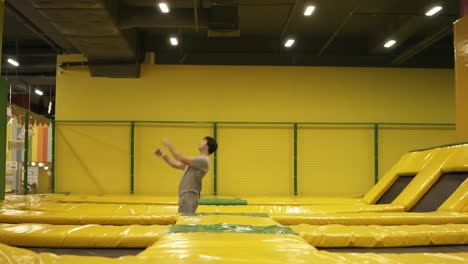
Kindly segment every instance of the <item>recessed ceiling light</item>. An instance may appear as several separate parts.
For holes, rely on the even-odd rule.
[[[310,5],[306,6],[304,13],[304,16],[311,16],[315,9],[315,6],[313,5]]]
[[[16,67],[20,66],[19,65],[19,62],[18,62],[15,60],[11,58],[7,59],[7,62]]]
[[[168,4],[164,2],[160,2],[158,5],[162,13],[169,13],[170,9],[169,10],[169,6]]]
[[[43,95],[43,92],[41,90],[35,89],[35,93],[41,96]]]
[[[178,39],[175,37],[171,37],[170,40],[171,45],[173,46],[177,46],[178,44]]]
[[[437,13],[443,9],[441,6],[435,6],[433,7],[424,14],[427,16],[432,16]]]
[[[389,48],[395,45],[396,44],[396,40],[391,40],[387,41],[384,45],[385,48]]]
[[[284,45],[284,46],[289,48],[289,47],[293,46],[293,45],[295,41],[294,39],[287,39],[287,40]]]

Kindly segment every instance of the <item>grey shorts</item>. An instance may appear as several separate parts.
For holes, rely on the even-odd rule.
[[[181,213],[195,213],[198,206],[199,201],[200,197],[199,194],[191,192],[186,192],[179,196],[179,203],[178,212]]]

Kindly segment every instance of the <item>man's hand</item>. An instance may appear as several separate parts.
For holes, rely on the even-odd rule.
[[[158,157],[162,157],[164,153],[163,154],[162,150],[159,148],[155,150],[155,155],[160,156]]]
[[[175,148],[169,140],[170,139],[165,138],[162,140],[162,144],[167,147],[170,152],[175,159],[176,160],[183,163],[184,164],[190,166],[192,165],[192,158],[187,157],[185,156],[175,149]]]
[[[170,139],[165,138],[162,140],[162,144],[167,147],[170,148],[172,145],[170,141],[168,140]]]

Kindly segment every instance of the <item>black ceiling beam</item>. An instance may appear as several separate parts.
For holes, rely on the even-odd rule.
[[[292,19],[297,12],[298,8],[299,10],[300,3],[303,3],[303,0],[295,0],[294,4],[289,8],[289,13],[285,23],[282,28],[280,32],[280,40],[281,42],[285,33],[286,33],[289,26],[292,20]]]
[[[404,63],[418,54],[427,48],[431,46],[443,38],[452,33],[452,25],[449,25],[444,27],[433,34],[431,34],[419,42],[404,51],[399,55],[392,61],[392,64],[396,65],[400,65]]]
[[[311,53],[297,53],[279,54],[274,52],[268,53],[228,53],[196,52],[186,52],[184,64],[217,65],[259,65],[312,66],[384,66],[388,66],[389,56],[348,56],[344,61],[342,56],[323,56],[319,57]],[[178,53],[159,53],[156,59],[156,64],[173,64],[178,61]]]
[[[6,48],[4,47],[2,51],[3,56],[8,57],[8,56],[19,57],[19,58],[24,57],[55,57],[59,54],[53,52],[49,49],[39,48],[21,48],[17,50],[14,48]]]
[[[199,28],[198,17],[198,4],[199,6],[198,0],[194,0],[194,20],[195,28],[195,32],[198,32]]]
[[[42,78],[42,77],[46,78],[53,77],[55,81],[56,72],[54,71],[34,72],[20,72],[16,73],[8,72],[2,70],[2,71],[1,75],[7,78],[14,77],[19,77],[17,78],[23,77],[36,78]]]
[[[57,53],[62,53],[62,51],[60,47],[43,32],[36,26],[26,17],[14,7],[7,1],[5,1],[5,8],[10,12],[24,25],[42,40],[46,43]]]
[[[360,5],[361,2],[359,1],[355,6],[348,14],[346,17],[332,35],[322,47],[318,53],[317,56],[321,56],[325,51],[331,44],[334,40],[336,37],[348,22],[352,17],[357,10],[359,9]]]
[[[56,68],[56,64],[55,63],[51,63],[33,64],[20,64],[20,67],[16,67],[7,63],[3,63],[2,66],[2,70],[6,70],[19,71],[33,69],[54,69]]]
[[[360,11],[353,14],[356,16],[386,16],[395,17],[399,16],[418,17],[427,17],[424,13],[408,12],[372,12]],[[437,17],[458,18],[459,18],[459,14],[442,13],[444,14],[437,14]]]
[[[121,12],[118,23],[119,28],[123,30],[134,29],[177,29],[182,28],[195,29],[195,28],[207,30],[208,28],[207,9],[197,9],[196,13],[190,8],[184,8],[174,9],[168,14],[162,14],[154,8],[123,6],[121,8]]]

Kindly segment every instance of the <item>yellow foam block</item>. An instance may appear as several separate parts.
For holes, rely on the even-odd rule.
[[[454,253],[450,254],[432,253],[420,253],[398,254],[392,254],[354,253],[334,253],[333,256],[344,260],[343,263],[376,263],[389,264],[406,263],[410,264],[417,263],[442,263],[446,264],[467,263],[468,261],[468,253]],[[326,253],[322,253],[323,255],[327,255]]]
[[[0,208],[5,208],[29,211],[59,212],[79,213],[83,213],[85,212],[91,215],[96,214],[102,214],[104,211],[110,215],[132,215],[153,213],[166,214],[172,214],[177,213],[177,205],[158,205],[136,204],[110,204],[66,203],[61,203],[49,202],[44,202],[16,203],[3,206]]]
[[[440,211],[451,211],[456,212],[463,211],[467,212],[466,208],[468,207],[468,180],[465,180],[453,193],[437,210]]]
[[[180,216],[176,223],[178,225],[212,225],[223,224],[240,225],[261,226],[265,226],[278,225],[278,223],[267,217],[254,217],[250,216],[230,215],[205,215],[203,216]]]
[[[302,225],[289,226],[313,246],[318,247],[400,247],[417,246],[440,245],[445,245],[468,244],[468,224],[428,225],[400,226],[354,226],[332,225],[320,226],[301,224]]]
[[[364,204],[361,198],[355,197],[303,197],[299,196],[295,197],[287,196],[285,197],[242,197],[243,200],[247,200],[249,205],[318,205],[325,204],[323,205],[336,204],[340,205],[343,204]]]
[[[36,194],[34,195],[7,195],[5,196],[5,200],[3,202],[7,203],[28,202],[50,201],[56,201],[62,197],[66,197],[66,195],[60,194]]]
[[[0,263],[11,264],[35,263],[48,264],[80,264],[84,263],[91,264],[126,264],[155,263],[165,264],[192,263],[222,263],[226,264],[237,263],[255,264],[260,263],[269,263],[273,264],[288,263],[371,263],[466,263],[468,259],[468,253],[440,254],[419,253],[409,254],[384,254],[362,253],[333,253],[317,250],[297,236],[274,235],[238,234],[174,234],[165,236],[153,246],[136,256],[128,256],[116,258],[73,256],[59,256],[48,253],[37,254],[31,251],[12,247],[0,244]]]
[[[296,225],[300,224],[321,225],[329,225],[336,224],[349,226],[350,225],[419,225],[424,224],[433,225],[456,224],[468,224],[468,213],[444,212],[416,213],[397,213],[393,212],[383,213],[367,212],[369,213],[331,213],[289,216],[273,216],[272,219],[283,225]]]
[[[114,213],[111,211],[89,211],[89,213],[85,211],[76,212],[58,211],[33,211],[9,209],[0,209],[0,223],[33,223],[56,224],[81,225],[90,224],[113,225],[129,225],[133,224],[144,225],[167,225],[175,223],[177,216],[176,214],[159,214],[149,211],[140,213],[126,212],[126,214],[120,213]]]
[[[93,203],[122,204],[145,204],[168,205],[178,205],[178,196],[155,196],[133,195],[132,196],[126,195],[111,195],[99,196],[75,195],[71,195],[69,196],[64,196],[57,200],[57,202],[72,203]]]
[[[454,151],[453,155],[447,160],[443,167],[443,171],[446,172],[468,171],[468,144],[463,144],[465,145],[460,145],[452,147]]]
[[[235,213],[266,213],[271,216],[284,215],[308,214],[332,212],[342,213],[347,212],[400,212],[404,211],[404,207],[400,205],[374,205],[352,204],[346,205],[304,205],[300,206],[272,205],[258,205],[236,206],[198,206],[197,212]]]
[[[64,248],[73,247],[77,248],[81,247],[86,248],[137,248],[148,247],[158,240],[169,226],[154,225],[142,226],[137,225],[125,226],[111,226],[89,225],[80,226],[78,225],[57,225],[35,224],[0,224],[0,243],[4,243],[9,245],[27,247],[55,247]]]
[[[403,155],[397,163],[379,180],[377,184],[368,191],[361,201],[368,204],[373,204],[377,202],[380,198],[391,186],[394,182],[398,179],[399,175],[414,175],[421,171],[433,158],[435,154],[440,150],[439,149],[432,150],[417,152],[413,152]]]
[[[454,152],[455,148],[441,148],[435,155],[429,163],[421,170],[401,193],[395,199],[392,203],[393,204],[405,205],[406,210],[410,210],[424,195],[432,186],[439,178],[443,173],[442,169],[445,163]]]
[[[209,262],[211,261],[224,263],[224,260],[229,260],[229,263],[233,262],[242,263],[269,263],[273,261],[276,263],[313,263],[318,259],[313,255],[318,251],[299,236],[291,235],[240,234],[232,233],[214,234],[216,233],[177,233],[163,236],[160,240],[143,252],[138,255],[140,257],[163,256],[164,255],[172,259],[183,259],[185,263],[192,263]]]

